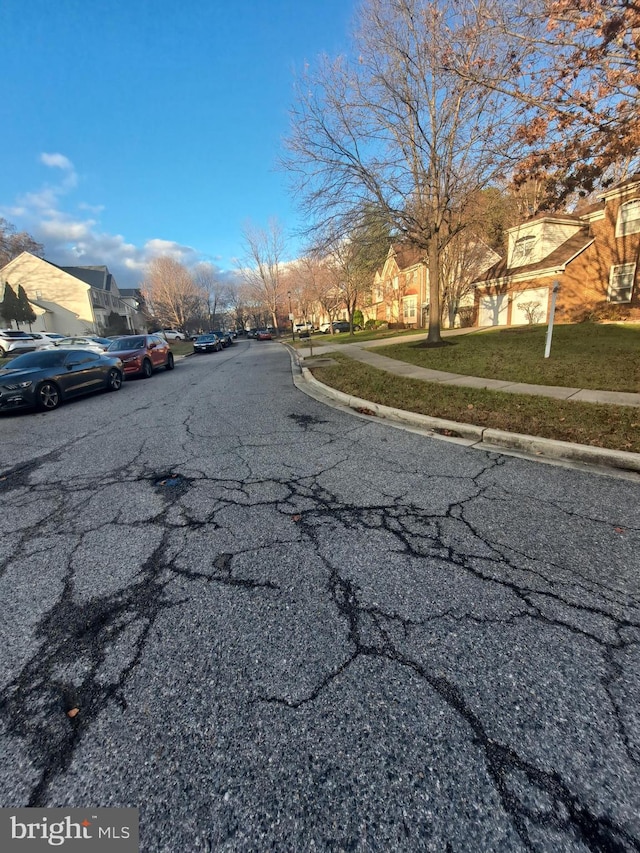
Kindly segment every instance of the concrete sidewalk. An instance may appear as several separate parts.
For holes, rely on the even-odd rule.
[[[640,454],[572,443],[448,421],[437,418],[399,410],[348,395],[324,385],[314,378],[309,368],[315,364],[330,363],[332,352],[341,352],[349,357],[394,374],[424,381],[516,393],[546,396],[557,399],[640,407],[640,394],[583,389],[533,385],[466,376],[418,367],[365,350],[370,342],[316,347],[312,355],[311,348],[295,349],[289,347],[292,360],[300,369],[298,374],[294,373],[294,381],[300,389],[322,402],[346,407],[362,416],[376,416],[402,427],[412,429],[435,438],[458,442],[474,448],[508,453],[549,461],[583,465],[596,470],[608,469],[612,472],[640,479]],[[391,339],[388,343],[395,343],[398,339]]]
[[[485,389],[511,393],[544,396],[557,399],[614,405],[640,407],[640,393],[621,392],[528,384],[480,377],[475,377],[424,368],[394,359],[366,349],[372,342],[354,343],[340,345],[324,345],[316,348],[312,357],[310,348],[295,350],[303,366],[311,366],[316,359],[323,358],[335,351],[376,368],[408,378],[451,385]],[[385,341],[376,342],[375,346],[397,343],[398,338],[392,338]]]

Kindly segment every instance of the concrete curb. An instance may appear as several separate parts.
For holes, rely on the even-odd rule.
[[[329,397],[360,414],[377,417],[421,430],[432,437],[460,443],[488,451],[514,450],[542,459],[570,461],[640,473],[640,454],[601,448],[532,436],[450,421],[392,408],[346,394],[323,384],[314,377],[309,369],[302,366],[297,386],[306,385],[322,396]]]

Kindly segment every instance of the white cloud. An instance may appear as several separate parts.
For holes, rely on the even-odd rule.
[[[9,205],[0,205],[0,217],[5,217],[21,230],[25,230],[44,246],[46,259],[61,266],[106,264],[121,288],[140,286],[149,261],[161,255],[167,255],[190,268],[205,259],[195,248],[162,238],[152,238],[140,246],[127,242],[121,234],[110,234],[100,229],[99,215],[105,208],[101,205],[75,200],[70,211],[70,193],[77,187],[78,179],[73,163],[62,153],[41,153],[40,160],[45,166],[62,170],[63,174],[58,182],[24,194]],[[226,273],[220,273],[223,278],[229,277]]]
[[[71,161],[65,156],[59,153],[52,153],[50,154],[45,152],[40,155],[40,161],[45,165],[50,167],[59,168],[63,170],[74,171]]]

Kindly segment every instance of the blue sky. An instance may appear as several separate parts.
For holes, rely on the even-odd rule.
[[[292,235],[300,224],[293,199],[288,195],[286,176],[275,167],[288,129],[295,73],[323,52],[333,55],[345,51],[356,0],[193,0],[148,2],[138,0],[5,0],[0,5],[3,82],[0,131],[0,215],[45,244],[45,257],[58,264],[108,264],[121,286],[137,286],[147,259],[164,251],[187,263],[207,259],[222,271],[235,269],[234,259],[242,256],[242,229],[248,219],[262,227],[274,215]],[[290,257],[300,248],[292,236]]]

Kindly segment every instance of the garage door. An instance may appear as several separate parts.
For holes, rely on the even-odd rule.
[[[536,289],[528,289],[518,293],[514,293],[512,299],[512,312],[511,321],[512,325],[516,325],[532,323],[545,323],[547,320],[547,310],[549,294],[548,288],[538,288]]]
[[[478,325],[482,327],[502,325],[507,325],[507,320],[508,300],[505,294],[489,295],[480,297]]]

